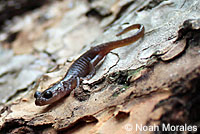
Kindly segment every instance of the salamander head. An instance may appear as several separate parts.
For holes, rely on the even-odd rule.
[[[50,104],[58,100],[64,96],[65,96],[66,92],[65,94],[66,90],[65,92],[63,85],[62,87],[62,84],[58,83],[56,84],[42,92],[36,91],[34,95],[34,98],[36,98],[35,103],[36,105],[41,106],[45,105]]]

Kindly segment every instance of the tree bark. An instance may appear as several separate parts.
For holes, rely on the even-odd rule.
[[[0,64],[0,96],[1,102],[0,129],[0,133],[79,133],[77,134],[86,133],[90,134],[97,133],[109,134],[134,133],[164,133],[165,128],[167,133],[198,133],[199,119],[198,113],[200,100],[199,101],[200,61],[200,2],[197,0],[192,0],[188,1],[184,0],[171,0],[167,1],[153,0],[142,1],[138,0],[111,1],[107,0],[86,1],[81,0],[71,1],[54,1],[47,4],[22,16],[17,16],[8,23],[4,25],[5,29],[1,31]],[[91,47],[107,42],[127,37],[134,33],[133,31],[119,37],[114,36],[121,30],[128,26],[137,23],[145,25],[145,34],[143,38],[131,45],[114,50],[106,56],[102,63],[98,65],[96,75],[89,81],[82,81],[83,88],[77,88],[67,96],[52,105],[42,106],[36,106],[34,102],[35,100],[33,96],[36,91],[43,91],[52,84],[60,80],[65,74],[72,62]],[[158,126],[154,130],[152,126]],[[14,35],[16,37],[9,40]]]

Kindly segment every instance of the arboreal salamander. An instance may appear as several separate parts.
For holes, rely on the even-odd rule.
[[[54,84],[43,92],[36,91],[34,95],[35,99],[36,97],[35,104],[39,106],[40,106],[53,103],[53,102],[57,101],[68,94],[74,89],[79,86],[80,82],[82,78],[90,79],[95,73],[95,67],[103,58],[105,56],[112,50],[116,48],[125,46],[130,44],[136,41],[140,38],[144,36],[144,26],[140,24],[135,24],[126,28],[117,34],[117,36],[121,35],[133,29],[139,29],[136,33],[131,36],[124,39],[109,42],[101,44],[92,48],[86,52],[75,61],[74,62],[69,69],[66,74],[64,78],[58,82]]]

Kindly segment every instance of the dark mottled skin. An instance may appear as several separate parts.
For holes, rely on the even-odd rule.
[[[54,102],[69,94],[72,90],[79,86],[81,80],[84,79],[90,79],[95,73],[95,66],[112,50],[116,48],[125,46],[130,44],[136,41],[140,38],[144,36],[144,26],[140,24],[134,24],[121,31],[121,32],[117,34],[117,36],[121,35],[133,29],[139,29],[135,34],[131,36],[124,39],[101,44],[95,47],[93,47],[77,59],[71,66],[63,79],[47,89],[41,93],[41,92],[36,91],[34,96],[36,99],[35,104],[40,106],[53,103]]]

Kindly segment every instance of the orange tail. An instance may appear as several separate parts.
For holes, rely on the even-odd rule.
[[[103,46],[105,46],[107,52],[109,52],[114,49],[117,48],[125,46],[130,44],[136,41],[140,38],[144,36],[144,32],[145,30],[143,25],[141,24],[136,24],[132,25],[124,29],[115,36],[119,36],[131,30],[135,29],[139,29],[135,34],[131,36],[124,39],[119,40],[115,41],[112,41],[104,44]]]

